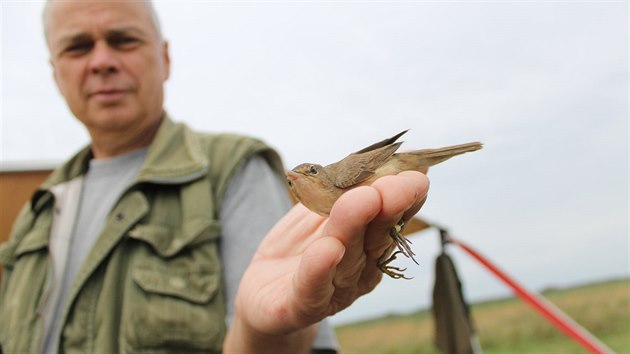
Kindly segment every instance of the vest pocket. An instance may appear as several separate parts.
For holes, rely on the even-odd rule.
[[[217,301],[213,301],[219,290],[220,277],[218,271],[209,266],[177,261],[173,265],[162,259],[151,259],[132,269],[131,277],[133,285],[130,290],[130,300],[122,316],[129,316],[124,336],[133,351],[154,352],[169,352],[176,351],[195,352],[210,351],[217,348],[217,343],[221,343],[224,326],[224,315],[222,311],[217,311]]]
[[[191,271],[184,269],[164,269],[160,271],[149,269],[134,269],[132,277],[136,284],[147,293],[173,297],[199,304],[203,304],[208,302],[218,290],[218,284],[219,278],[217,273],[204,272],[203,270]]]

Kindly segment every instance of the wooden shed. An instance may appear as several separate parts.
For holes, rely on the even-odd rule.
[[[34,163],[4,163],[0,164],[0,244],[8,239],[13,223],[23,205],[29,200],[36,189],[47,177],[58,164],[50,162],[42,162]]]

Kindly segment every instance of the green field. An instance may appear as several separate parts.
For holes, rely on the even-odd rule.
[[[472,304],[472,313],[478,332],[478,336],[484,353],[586,353],[586,351],[550,324],[530,307],[517,298],[498,300]],[[630,353],[630,278],[565,289],[552,290],[544,292],[544,296],[617,353]],[[440,353],[433,345],[434,326],[431,311],[422,311],[415,314],[403,316],[394,316],[341,326],[335,328],[341,347],[341,353]]]

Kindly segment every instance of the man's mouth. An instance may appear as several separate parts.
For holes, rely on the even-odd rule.
[[[126,89],[103,89],[101,90],[97,90],[89,94],[89,98],[101,103],[106,104],[114,104],[118,102],[126,96],[130,91]]]

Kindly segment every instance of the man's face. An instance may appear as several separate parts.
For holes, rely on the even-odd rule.
[[[45,21],[48,43],[55,80],[70,109],[77,118],[84,123],[91,133],[108,133],[130,129],[141,129],[149,127],[158,122],[162,114],[163,96],[163,84],[169,74],[169,60],[167,46],[159,37],[146,5],[140,1],[107,2],[99,1],[56,1],[49,4],[50,8]]]

